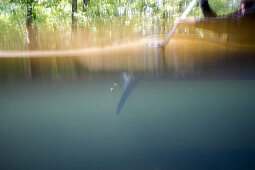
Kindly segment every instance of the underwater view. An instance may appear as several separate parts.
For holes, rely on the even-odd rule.
[[[36,0],[19,1],[3,0],[0,4],[0,170],[7,170],[135,170],[203,169],[255,169],[255,38],[253,34],[255,13],[255,2],[251,0],[232,1],[182,0],[175,1],[169,0],[146,1],[142,0],[127,1],[85,0],[60,1]],[[234,12],[231,16],[225,15]]]

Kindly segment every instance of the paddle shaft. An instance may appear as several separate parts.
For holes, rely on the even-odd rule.
[[[178,28],[178,24],[174,24],[173,28],[172,29],[167,36],[163,43],[163,47],[164,45],[165,47],[174,34],[175,30]],[[192,8],[193,8],[197,1],[198,0],[192,0],[192,1],[184,12],[181,16],[181,18],[185,18],[190,12]]]

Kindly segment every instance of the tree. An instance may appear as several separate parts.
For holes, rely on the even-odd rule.
[[[27,22],[27,23],[31,23],[34,18],[33,11],[33,0],[27,0],[27,20],[26,18]]]
[[[83,0],[83,11],[85,11],[88,4],[88,0]]]
[[[35,18],[34,16],[33,5],[33,1],[35,0],[27,0],[27,16],[26,21],[27,39],[27,44],[28,50],[37,50],[38,46],[37,39],[37,29],[35,25],[34,28],[32,23]],[[31,76],[34,78],[38,75],[39,69],[39,67],[38,60],[34,58],[29,58],[29,63]]]
[[[77,22],[77,16],[76,18],[77,8],[77,0],[72,0],[72,22],[75,23]]]

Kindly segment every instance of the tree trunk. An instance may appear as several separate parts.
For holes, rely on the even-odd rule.
[[[34,18],[33,17],[33,8],[32,4],[33,0],[29,0],[27,6],[27,17],[26,21],[27,39],[27,44],[28,50],[36,50],[38,49],[37,36],[37,31],[36,27],[35,26],[34,28],[32,23]],[[34,58],[29,58],[29,68],[31,77],[33,78],[37,77],[39,70],[39,65],[38,61]]]
[[[88,4],[88,0],[83,0],[83,11],[85,11]]]
[[[77,22],[77,18],[75,14],[77,13],[77,0],[72,0],[72,22],[75,23]]]
[[[33,11],[32,2],[34,1],[30,0],[29,0],[27,4],[27,17],[26,22],[28,23],[32,23],[33,17]]]
[[[77,39],[77,18],[75,14],[77,13],[77,0],[72,0],[72,48],[76,47]]]

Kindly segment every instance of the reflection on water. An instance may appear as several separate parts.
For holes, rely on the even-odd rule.
[[[160,35],[166,34],[171,30],[173,23],[173,18],[145,17],[141,16],[131,18],[127,17],[104,19],[92,19],[78,25],[72,25],[69,23],[62,22],[58,23],[27,23],[16,25],[10,25],[0,21],[0,27],[1,31],[0,36],[0,50],[24,50],[31,49],[28,44],[33,44],[33,49],[44,50],[57,50],[79,48],[104,47],[102,46],[114,45],[128,41],[138,39],[149,36]],[[218,35],[204,30],[185,27],[179,27],[176,33],[185,34],[195,34],[208,37],[219,37]]]
[[[0,51],[0,106],[0,169],[250,169],[254,169],[255,147],[254,126],[255,98],[255,63],[253,46],[249,46],[237,44],[226,44],[222,35],[212,39],[210,34],[202,38],[198,35],[176,35],[165,48],[147,47],[145,43],[162,41],[165,36],[157,36],[166,32],[154,32],[143,35],[143,31],[138,34],[125,29],[119,32],[102,28],[95,28],[97,36],[93,36],[93,26],[87,33],[79,26],[77,32],[67,31],[60,34],[48,34],[41,28],[34,29],[32,24],[25,36],[30,35],[29,42],[25,39],[25,48],[18,43],[14,42],[1,48],[8,51]],[[154,30],[163,30],[163,26],[158,28]],[[113,35],[108,37],[99,33]],[[5,38],[5,44],[10,41]]]
[[[0,52],[1,57],[1,79],[18,76],[20,78],[39,78],[43,75],[47,75],[54,78],[61,75],[65,77],[74,77],[89,72],[121,72],[126,71],[137,72],[152,73],[157,77],[167,77],[173,79],[245,79],[253,76],[254,68],[254,46],[243,46],[236,44],[226,44],[220,41],[199,38],[199,37],[179,35],[174,37],[165,48],[148,47],[145,43],[163,41],[163,37],[144,38],[123,43],[116,45],[111,45],[104,47],[99,47],[80,49],[52,51],[47,50],[41,51],[8,51]]]

